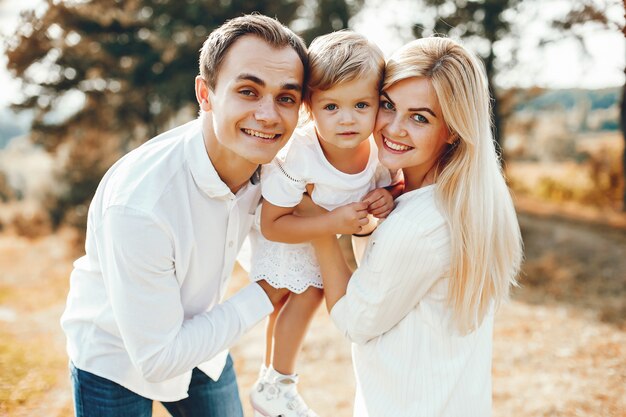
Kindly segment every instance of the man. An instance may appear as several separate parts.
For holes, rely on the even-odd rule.
[[[195,80],[195,90],[201,113],[198,119],[158,136],[119,160],[102,179],[89,209],[85,256],[75,261],[67,304],[61,323],[67,337],[77,416],[151,416],[153,400],[161,401],[173,416],[242,416],[242,411],[232,361],[226,349],[244,333],[272,311],[272,301],[285,295],[253,283],[220,304],[238,251],[250,227],[260,195],[258,165],[269,162],[290,137],[297,123],[307,64],[306,47],[300,38],[275,20],[261,15],[247,15],[227,22],[208,36],[200,55],[200,75]]]

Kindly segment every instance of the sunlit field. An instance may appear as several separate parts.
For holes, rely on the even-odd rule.
[[[548,204],[542,213],[520,214],[526,249],[526,259],[519,287],[515,290],[512,302],[501,309],[496,319],[493,372],[494,416],[577,416],[626,417],[626,256],[626,228],[566,218],[555,213]],[[58,233],[31,239],[17,236],[6,230],[0,237],[0,415],[64,417],[73,414],[63,335],[58,323],[64,304],[72,260],[82,252],[74,232],[63,230]],[[350,359],[350,347],[333,326],[323,306],[314,320],[299,362],[301,392],[321,416],[351,417],[354,382]],[[248,391],[256,377],[263,350],[263,327],[261,323],[232,349],[238,372],[240,391],[247,417],[252,415],[247,402]],[[231,282],[231,293],[247,283],[246,273],[237,266]],[[155,417],[168,415],[159,404],[155,404]]]

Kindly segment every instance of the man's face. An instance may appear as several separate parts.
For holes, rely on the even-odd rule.
[[[210,110],[212,119],[212,131],[204,133],[210,136],[205,139],[210,156],[212,147],[218,151],[214,154],[241,159],[255,165],[268,163],[284,145],[291,135],[297,124],[302,93],[304,67],[296,51],[292,47],[274,48],[258,37],[251,35],[245,35],[237,40],[229,49],[220,67],[214,89],[208,91],[208,107],[201,105],[204,110]]]

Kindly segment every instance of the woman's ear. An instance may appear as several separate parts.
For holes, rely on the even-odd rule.
[[[195,92],[197,100],[201,110],[205,112],[211,111],[210,94],[209,95],[210,90],[207,81],[202,78],[202,77],[198,75],[195,80]]]
[[[448,137],[447,141],[445,142],[448,143],[450,145],[457,145],[460,139],[459,135],[455,132],[451,132]]]

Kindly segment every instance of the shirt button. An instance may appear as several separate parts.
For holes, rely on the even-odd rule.
[[[234,244],[235,243],[231,240],[230,242],[229,240],[228,246],[232,248]]]

